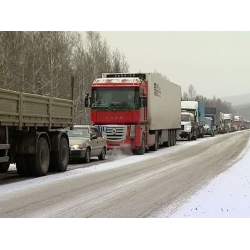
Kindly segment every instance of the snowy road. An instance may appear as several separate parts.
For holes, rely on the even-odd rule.
[[[248,143],[250,131],[235,133],[217,136],[213,138],[208,138],[186,143],[178,143],[176,147],[162,149],[157,152],[150,152],[143,156],[130,156],[123,159],[92,166],[88,168],[75,169],[64,173],[12,183],[0,186],[0,217],[161,217],[164,208],[164,217],[170,216],[194,194],[211,180],[234,164],[236,160]]]

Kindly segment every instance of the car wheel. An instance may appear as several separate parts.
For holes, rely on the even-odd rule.
[[[90,162],[90,158],[91,154],[89,147],[88,149],[87,147],[85,156],[84,161],[85,163],[89,163]]]
[[[105,160],[106,153],[106,149],[104,148],[103,148],[100,155],[98,157],[99,160]]]

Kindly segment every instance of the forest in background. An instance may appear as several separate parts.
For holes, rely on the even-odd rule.
[[[226,113],[232,113],[234,114],[235,112],[230,102],[224,101],[219,98],[216,98],[215,96],[212,98],[208,98],[201,95],[197,94],[195,89],[193,85],[190,85],[187,91],[183,91],[182,96],[182,100],[185,101],[199,101],[203,102],[206,107],[215,107],[219,112]]]
[[[44,31],[14,31],[8,32],[0,31],[0,88],[3,88],[30,93],[69,99],[71,98],[71,77],[74,76],[75,83],[74,88],[75,123],[78,124],[90,123],[90,110],[84,107],[84,97],[86,93],[90,92],[92,81],[96,78],[101,77],[102,73],[107,72],[129,72],[129,65],[125,57],[118,49],[111,50],[106,40],[102,38],[99,32],[93,31],[84,32]],[[224,113],[236,113],[230,102],[223,101],[218,97],[208,98],[197,94],[193,85],[190,85],[187,91],[183,91],[182,100],[192,100],[204,102],[205,106],[215,107],[220,111]],[[168,80],[168,77],[156,71],[154,72]],[[238,108],[237,113],[240,113]]]
[[[117,49],[111,50],[105,39],[103,39],[99,33],[91,31],[87,32],[71,32],[55,31],[51,32],[39,31],[26,31],[8,32],[0,31],[0,88],[1,88],[54,97],[71,99],[71,76],[74,76],[75,83],[74,88],[75,122],[76,124],[90,123],[89,109],[84,108],[84,99],[85,93],[90,92],[92,81],[96,78],[101,77],[102,73],[107,72],[128,72],[129,66],[124,55]]]

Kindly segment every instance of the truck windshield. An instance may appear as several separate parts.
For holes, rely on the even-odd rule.
[[[140,107],[139,88],[93,88],[92,93],[92,109],[139,109]]]
[[[212,123],[212,120],[208,118],[205,117],[205,124],[210,125],[211,127]]]
[[[185,114],[182,114],[181,117],[181,121],[186,122],[190,121],[190,116]]]

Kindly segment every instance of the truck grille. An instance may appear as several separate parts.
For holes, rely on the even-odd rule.
[[[111,125],[106,127],[106,132],[103,132],[103,136],[104,134],[107,138],[107,141],[125,141],[126,137],[127,130],[127,126],[125,125]]]

